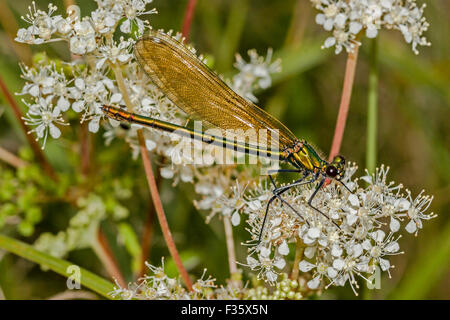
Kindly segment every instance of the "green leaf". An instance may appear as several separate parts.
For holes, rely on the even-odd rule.
[[[379,55],[380,62],[390,68],[390,71],[396,71],[398,76],[402,77],[410,83],[415,83],[429,86],[434,89],[450,103],[450,90],[448,90],[449,81],[443,74],[440,67],[425,59],[419,56],[415,55],[405,46],[392,39],[385,38],[381,38],[380,47],[383,53]]]
[[[139,243],[138,238],[135,232],[131,226],[127,223],[120,223],[118,226],[118,230],[119,234],[123,240],[125,247],[130,255],[132,256],[132,269],[135,273],[140,269],[141,247]]]
[[[0,248],[24,258],[28,260],[32,261],[61,275],[68,278],[73,274],[68,272],[69,268],[70,267],[75,265],[71,262],[56,258],[35,249],[29,245],[17,240],[4,235],[0,234]],[[80,267],[80,280],[81,284],[108,299],[114,299],[108,294],[114,290],[114,286],[111,282],[100,277],[91,272]]]
[[[321,49],[322,41],[312,41],[304,40],[301,46],[295,47],[286,47],[274,53],[274,60],[281,59],[282,71],[279,73],[272,74],[272,85],[275,85],[283,81],[288,78],[292,77],[312,68],[324,62],[329,55],[334,51],[330,50],[325,50]]]
[[[180,252],[180,257],[183,264],[185,268],[189,271],[193,269],[198,265],[201,260],[201,259],[198,253],[194,250],[187,250]],[[165,270],[166,274],[170,277],[176,277],[178,274],[178,270],[176,265],[174,261],[171,257],[168,257],[166,262],[165,263]]]

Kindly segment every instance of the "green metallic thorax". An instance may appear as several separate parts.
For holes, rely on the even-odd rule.
[[[317,170],[321,170],[326,166],[327,162],[321,159],[321,158],[317,153],[312,146],[308,144],[305,140],[300,140],[294,147],[286,150],[288,154],[291,154],[293,159],[294,164],[298,167],[303,167],[310,171],[317,172]]]

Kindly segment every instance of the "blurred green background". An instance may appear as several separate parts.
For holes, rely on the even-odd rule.
[[[438,214],[437,218],[426,222],[418,237],[406,234],[400,241],[400,247],[406,254],[392,257],[392,279],[382,278],[382,289],[370,292],[372,298],[395,299],[450,299],[450,220],[448,214],[450,206],[450,36],[450,2],[445,0],[429,1],[424,13],[431,26],[425,35],[433,46],[420,48],[420,54],[416,56],[398,31],[381,31],[378,38],[379,58],[379,98],[378,163],[391,167],[388,178],[403,184],[417,195],[422,189],[435,197],[430,210]],[[198,0],[190,38],[199,53],[213,55],[216,70],[230,78],[233,74],[234,53],[238,52],[245,58],[248,49],[256,48],[259,54],[265,54],[268,47],[273,47],[276,58],[282,58],[283,71],[273,76],[273,87],[258,94],[259,105],[281,120],[298,136],[312,142],[327,154],[330,148],[339,104],[345,67],[346,54],[335,55],[333,49],[323,51],[320,47],[329,34],[314,22],[316,13],[308,0],[232,0]],[[179,249],[186,260],[191,273],[200,275],[204,266],[221,284],[228,276],[226,251],[222,226],[217,219],[207,226],[204,222],[205,212],[199,212],[191,205],[194,194],[190,184],[181,184],[174,188],[169,181],[163,181],[161,194],[170,225]],[[0,254],[0,284],[7,298],[46,298],[65,289],[65,279],[51,272],[44,272],[36,265],[14,256]],[[359,164],[360,174],[365,164],[369,40],[363,39],[359,57],[350,110],[341,152],[346,158]],[[134,162],[127,156],[109,167],[108,161],[124,150],[124,145],[116,143],[109,150],[103,146],[102,138],[96,134],[94,150],[100,151],[93,161],[94,166],[114,175],[116,169],[124,165],[129,167],[127,172],[136,176],[135,195],[130,201],[131,223],[139,235],[148,205],[148,196],[140,162]],[[20,91],[23,83],[19,76],[18,59],[5,29],[11,27],[0,12],[0,72],[12,92]],[[148,17],[153,28],[181,30],[187,0],[155,0],[152,4],[160,13]],[[0,146],[14,152],[27,142],[2,95],[0,125]],[[71,171],[78,159],[68,159],[64,151],[64,140],[48,141],[45,153],[50,161],[60,171]],[[44,218],[34,236],[21,239],[30,244],[42,230],[56,232],[67,225],[68,218],[57,214],[62,209],[57,206],[44,213]],[[67,259],[97,273],[105,275],[100,263],[89,249],[72,252]],[[169,256],[158,226],[156,225],[150,260],[152,264],[159,265],[161,256]],[[61,42],[30,48],[35,52],[45,50],[50,57],[70,58],[66,45]],[[26,24],[18,18],[27,12],[31,1],[1,1],[13,11],[20,27]],[[119,244],[114,249],[128,281],[133,280],[126,251]],[[324,298],[349,299],[356,298],[348,287],[326,291]],[[113,244],[117,243],[115,226],[104,222],[103,228]],[[248,234],[241,224],[236,231],[236,244],[248,239]],[[83,1],[81,8],[82,16],[97,6],[94,1]],[[245,260],[245,248],[238,247],[238,260]],[[48,1],[38,1],[38,7],[47,9]],[[165,259],[169,271],[175,269],[170,259]],[[63,5],[62,1],[54,1],[61,13]]]

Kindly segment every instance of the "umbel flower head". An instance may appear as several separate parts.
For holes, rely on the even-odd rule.
[[[312,5],[321,12],[316,15],[316,23],[323,26],[326,31],[330,31],[333,34],[325,40],[323,48],[335,47],[336,54],[340,53],[344,47],[347,52],[351,52],[355,47],[360,45],[356,35],[362,32],[369,38],[376,38],[379,30],[383,28],[399,30],[402,34],[406,42],[411,44],[413,52],[418,54],[417,46],[429,46],[430,44],[422,34],[428,29],[429,24],[423,16],[423,12],[426,4],[418,7],[415,0],[311,0]]]
[[[262,183],[253,186],[245,199],[246,204],[239,211],[247,217],[248,229],[252,239],[249,243],[249,254],[245,265],[258,272],[258,277],[272,283],[277,282],[278,274],[288,265],[287,256],[291,250],[289,243],[295,243],[303,249],[303,257],[294,268],[298,268],[308,280],[307,285],[309,289],[315,290],[332,286],[343,286],[348,283],[357,295],[358,277],[366,279],[376,272],[377,268],[389,274],[392,267],[388,256],[401,254],[399,242],[402,223],[407,232],[417,234],[424,221],[434,218],[435,214],[426,212],[433,198],[420,193],[414,200],[409,190],[403,191],[403,186],[387,181],[386,177],[389,170],[383,166],[376,170],[375,174],[352,179],[357,167],[353,164],[347,167],[346,175],[342,181],[352,192],[335,182],[319,191],[313,201],[313,205],[326,215],[322,215],[306,204],[317,184],[292,189],[283,195],[284,200],[296,208],[303,218],[302,220],[288,207],[277,201],[270,207],[261,243],[255,243],[259,236],[261,224],[264,217],[268,198],[272,195],[272,190]]]

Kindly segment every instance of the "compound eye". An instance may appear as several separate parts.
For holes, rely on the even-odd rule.
[[[338,171],[335,166],[330,165],[326,168],[326,172],[327,176],[332,177],[330,178],[335,178],[337,176],[338,172]]]

